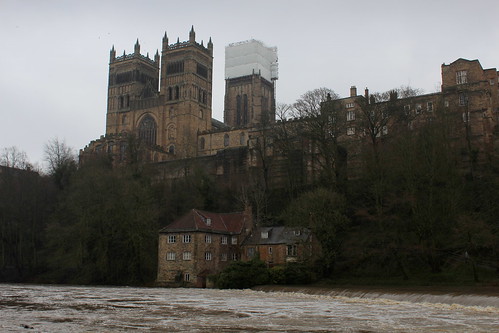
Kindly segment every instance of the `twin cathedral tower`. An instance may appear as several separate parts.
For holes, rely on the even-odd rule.
[[[275,81],[277,77],[277,49],[267,47],[260,42],[255,40],[231,44],[226,49],[226,86],[224,112],[224,124],[212,118],[213,45],[211,38],[206,45],[196,42],[195,28],[191,27],[188,41],[180,41],[170,44],[166,32],[163,38],[161,54],[157,51],[153,59],[141,54],[139,41],[135,42],[134,53],[117,56],[114,45],[110,52],[109,77],[106,124],[106,135],[93,142],[82,151],[82,155],[104,151],[123,159],[127,143],[126,137],[132,134],[147,147],[149,159],[154,162],[165,161],[214,154],[218,151],[229,147],[246,145],[249,130],[262,124],[275,121]]]

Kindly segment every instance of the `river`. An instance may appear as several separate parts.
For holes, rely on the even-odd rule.
[[[170,289],[154,288],[0,284],[0,332],[115,332],[136,331],[161,332],[373,332],[499,332],[499,296],[473,295],[389,293],[367,291],[311,290],[306,288],[277,291],[195,289]]]

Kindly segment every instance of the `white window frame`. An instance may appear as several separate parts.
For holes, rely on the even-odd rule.
[[[184,273],[184,281],[185,281],[189,282],[190,280],[190,273]]]
[[[166,259],[168,261],[175,261],[176,259],[176,253],[174,252],[167,252]]]
[[[456,71],[456,84],[466,84],[468,82],[467,79],[467,72],[466,70]]]
[[[221,244],[228,244],[228,237],[226,236],[221,236]]]
[[[168,243],[175,243],[176,241],[176,235],[168,235],[167,242]]]
[[[238,259],[237,253],[232,253],[232,257],[231,255],[232,259],[232,261],[237,261]]]
[[[187,235],[183,235],[183,243],[191,243],[192,239],[191,235],[189,234]]]
[[[207,261],[211,261],[212,259],[212,253],[208,251],[206,252],[205,253],[205,260]]]
[[[221,256],[221,261],[227,261],[227,253],[222,253]]]
[[[427,111],[429,112],[433,112],[433,102],[429,101],[428,103],[427,101]]]
[[[355,133],[355,127],[349,127],[347,128],[347,132],[346,134],[350,136],[350,135],[354,135]]]
[[[212,236],[210,234],[206,234],[205,237],[205,243],[209,243],[208,244],[212,243]]]
[[[347,121],[354,121],[355,119],[355,111],[351,110],[352,111],[347,111]]]
[[[354,108],[355,104],[351,102],[352,103],[346,103],[346,108]]]
[[[232,236],[231,239],[231,244],[233,245],[237,245],[237,243],[238,245],[237,238],[236,236]]]
[[[415,107],[416,114],[420,114],[422,111],[422,105],[421,103],[417,103]]]
[[[184,252],[183,253],[183,260],[187,261],[192,259],[192,255],[190,251],[186,251]]]
[[[271,254],[273,253],[273,250],[271,246],[269,246],[268,249],[268,253]]]

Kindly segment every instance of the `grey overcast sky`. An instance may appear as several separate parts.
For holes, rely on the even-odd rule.
[[[479,60],[484,68],[499,67],[499,0],[387,0],[327,1],[307,0],[199,1],[141,0],[100,1],[40,0],[0,0],[0,148],[14,146],[26,152],[31,162],[42,162],[43,146],[49,139],[57,137],[77,150],[105,133],[105,122],[109,51],[114,44],[118,54],[132,53],[135,40],[139,39],[142,53],[153,55],[160,48],[163,35],[166,30],[170,41],[187,40],[190,27],[194,25],[197,40],[207,42],[211,36],[214,46],[213,117],[223,121],[224,75],[224,49],[227,44],[253,38],[263,41],[266,45],[278,47],[280,77],[277,83],[277,102],[292,103],[304,92],[319,87],[329,87],[342,96],[348,96],[350,85],[357,85],[360,94],[366,86],[372,91],[384,91],[406,84],[428,93],[438,91],[440,83],[440,65],[462,58]]]

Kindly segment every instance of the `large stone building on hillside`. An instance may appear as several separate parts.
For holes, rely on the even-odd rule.
[[[258,257],[270,267],[281,265],[291,262],[312,262],[320,257],[321,249],[317,239],[307,228],[293,227],[268,227],[260,228],[255,225],[249,206],[244,212],[228,213],[214,213],[193,209],[186,214],[160,230],[158,246],[158,265],[157,284],[161,286],[187,286],[204,287],[211,286],[210,276],[219,273],[233,261],[247,261]]]
[[[199,167],[218,181],[229,184],[248,183],[256,180],[268,187],[277,187],[292,183],[298,186],[315,182],[323,178],[331,163],[342,170],[344,177],[355,177],[363,142],[382,142],[396,136],[399,131],[407,131],[432,119],[441,109],[455,117],[455,138],[464,140],[473,151],[473,158],[479,160],[497,150],[497,125],[499,110],[499,88],[498,73],[495,68],[483,69],[478,60],[459,59],[447,65],[442,65],[442,91],[432,94],[408,97],[391,95],[389,100],[378,101],[370,96],[367,90],[361,95],[353,85],[348,97],[324,102],[320,114],[305,115],[306,117],[275,121],[275,81],[277,77],[277,50],[254,40],[229,45],[226,49],[226,82],[224,123],[212,118],[213,42],[197,43],[195,31],[192,27],[188,41],[171,43],[165,33],[161,53],[157,52],[153,59],[141,54],[138,40],[132,54],[117,56],[113,46],[110,55],[106,134],[80,151],[81,161],[97,153],[107,153],[117,164],[125,160],[132,141],[139,144],[145,160],[155,163],[161,178],[178,178],[189,174],[191,168]],[[303,134],[311,122],[323,117],[325,121],[318,139]],[[337,143],[341,153],[330,158],[316,141],[324,139]],[[394,121],[392,113],[404,114],[404,122]],[[398,108],[395,113],[390,111],[389,106]]]

